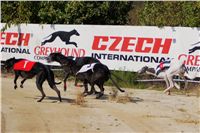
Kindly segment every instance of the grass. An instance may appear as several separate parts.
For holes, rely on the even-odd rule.
[[[165,82],[139,82],[136,80],[141,79],[147,79],[152,78],[152,76],[146,75],[139,75],[138,73],[125,71],[111,71],[112,75],[112,77],[120,86],[121,87],[126,88],[130,88],[145,89],[149,88],[149,89],[153,87],[154,88],[159,89],[157,90],[161,90],[161,88],[163,88],[165,84],[163,83]],[[111,81],[109,80],[110,81],[106,82],[106,85],[111,86],[113,85]]]

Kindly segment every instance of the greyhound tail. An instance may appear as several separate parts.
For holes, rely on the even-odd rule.
[[[114,77],[121,81],[125,82],[125,81],[116,75],[117,74],[111,73]]]
[[[51,36],[52,34],[49,35],[43,38],[43,40]]]
[[[56,85],[58,85],[62,83],[63,82],[55,82]]]
[[[197,42],[193,44],[191,44],[192,46],[196,45],[200,43],[200,41],[198,42]]]
[[[110,74],[110,78],[112,82],[116,87],[119,91],[124,92],[125,92],[125,91],[121,89],[118,85],[113,79]]]

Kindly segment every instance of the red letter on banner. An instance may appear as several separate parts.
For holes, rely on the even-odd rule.
[[[102,42],[108,42],[108,37],[106,36],[95,36],[94,39],[92,47],[93,50],[105,50],[107,48],[107,44],[100,44],[100,40]]]
[[[159,51],[162,47],[162,52],[160,53],[164,54],[168,54],[169,52],[172,41],[172,39],[165,39],[165,40],[164,44],[161,44],[162,40],[162,38],[155,38],[155,42],[152,53],[159,53]]]

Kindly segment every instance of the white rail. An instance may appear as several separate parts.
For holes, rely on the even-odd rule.
[[[146,79],[144,80],[137,80],[135,81],[142,82],[155,82],[164,81],[164,79]],[[187,80],[187,82],[196,83],[200,83],[200,81],[192,80]],[[184,82],[184,80],[180,79],[172,79],[175,81]]]

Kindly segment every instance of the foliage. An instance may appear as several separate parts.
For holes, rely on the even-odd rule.
[[[145,1],[143,8],[138,12],[139,16],[139,25],[158,26],[180,26],[195,27],[199,27],[200,25],[200,2],[190,1],[180,2],[182,1],[167,1],[169,2],[157,1],[150,1],[146,2]]]
[[[20,2],[15,2],[3,1],[5,2],[1,2],[1,22],[7,23],[5,27],[3,28],[7,28],[8,25],[8,27],[12,24],[18,24],[24,22],[22,23],[27,23],[32,22],[29,19],[29,18],[32,14],[30,10],[30,8],[29,4],[30,4],[32,3],[28,2],[25,4],[26,3],[22,1]]]
[[[1,4],[2,10],[1,8],[2,13],[1,22],[6,23],[8,27],[11,24],[28,23],[51,24],[109,24],[114,24],[112,25],[118,24],[122,24],[123,25],[128,23],[128,13],[131,8],[132,2],[122,1],[86,1],[2,1]]]
[[[28,23],[51,24],[82,24],[117,25],[137,25],[160,26],[179,26],[200,27],[200,1],[148,1],[144,2],[130,1],[1,1],[1,22],[8,24],[5,26],[10,26],[10,24]]]

